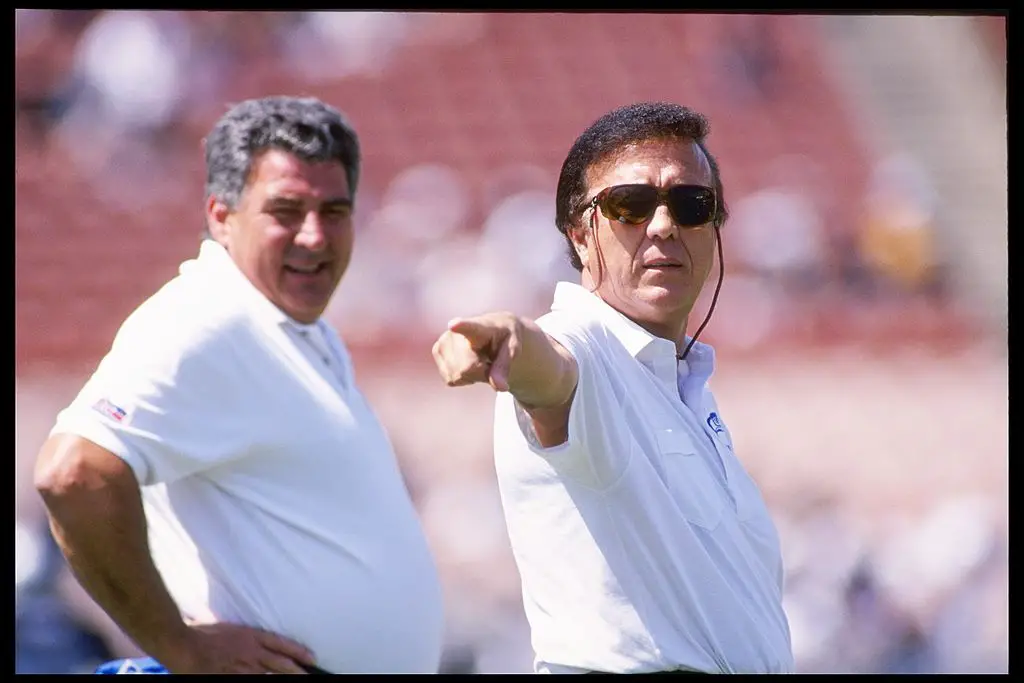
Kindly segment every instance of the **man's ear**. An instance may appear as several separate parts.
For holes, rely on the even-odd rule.
[[[212,195],[207,198],[205,210],[207,226],[209,232],[213,239],[226,248],[229,246],[229,233],[227,221],[231,212],[228,206]]]

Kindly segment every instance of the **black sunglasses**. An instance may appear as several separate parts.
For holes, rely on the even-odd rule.
[[[600,207],[602,214],[610,220],[633,225],[639,225],[651,219],[659,205],[666,204],[675,223],[684,228],[698,227],[712,221],[717,211],[716,195],[712,189],[697,185],[677,185],[664,189],[646,184],[626,184],[608,187],[600,191],[587,205],[591,208]]]

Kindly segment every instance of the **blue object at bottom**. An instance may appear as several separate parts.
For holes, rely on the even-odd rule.
[[[112,660],[101,665],[96,669],[95,674],[167,674],[169,673],[161,664],[151,657],[143,657],[139,658],[131,658]]]

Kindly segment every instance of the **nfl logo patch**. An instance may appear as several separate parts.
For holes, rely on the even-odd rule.
[[[117,422],[122,422],[127,414],[125,410],[115,405],[105,398],[101,398],[93,405],[93,409],[110,418]]]

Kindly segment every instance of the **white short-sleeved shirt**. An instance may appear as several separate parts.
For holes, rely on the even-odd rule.
[[[778,535],[759,491],[734,453],[731,439],[707,384],[715,363],[712,347],[695,342],[687,361],[677,362],[674,343],[653,336],[579,285],[558,282],[551,311],[536,322],[573,355],[579,365],[579,379],[570,413],[567,443],[546,449],[537,443],[529,418],[507,392],[497,396],[494,435],[496,470],[511,544],[521,577],[525,611],[530,622],[538,672],[602,671],[620,673],[689,669],[715,673],[793,672],[789,626],[782,604],[783,570]]]
[[[218,243],[206,240],[197,258],[182,265],[180,274],[132,313],[121,327],[110,350],[72,404],[59,414],[52,433],[75,433],[111,451],[129,463],[141,484],[154,562],[185,617],[245,623],[277,632],[303,643],[314,652],[321,667],[334,672],[437,672],[443,637],[442,595],[435,564],[385,432],[355,383],[347,350],[327,323],[299,326],[256,290]]]

